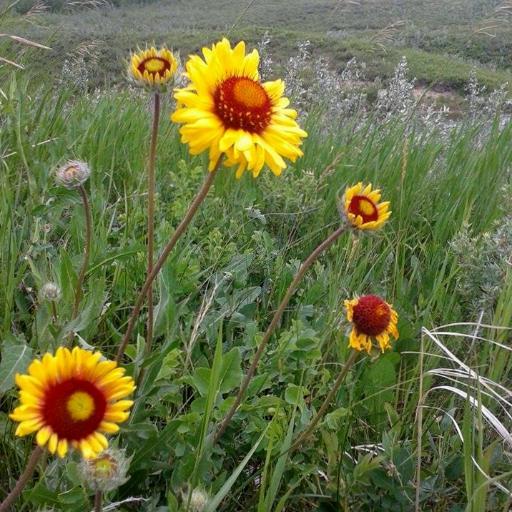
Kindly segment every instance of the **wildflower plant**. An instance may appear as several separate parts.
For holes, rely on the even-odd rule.
[[[380,190],[372,190],[372,184],[364,185],[360,181],[358,184],[346,190],[343,200],[343,215],[346,219],[355,229],[364,230],[375,230],[380,228],[389,218],[391,214],[389,210],[389,202],[380,202],[381,196]]]
[[[70,160],[56,170],[55,177],[57,184],[69,190],[77,190],[81,198],[84,212],[86,229],[85,234],[84,255],[75,290],[75,297],[73,305],[73,318],[77,316],[80,303],[83,293],[82,289],[88,268],[91,250],[93,231],[93,225],[91,208],[87,193],[84,185],[89,178],[91,173],[89,165],[82,161],[74,160]]]
[[[147,212],[147,277],[151,274],[154,264],[155,227],[156,187],[156,169],[157,141],[160,121],[161,101],[161,94],[167,90],[173,83],[179,67],[179,62],[175,55],[166,47],[158,48],[153,47],[132,53],[128,69],[128,74],[131,80],[138,85],[143,87],[152,93],[153,106],[152,125],[150,136],[149,154],[147,164],[147,187],[148,191]],[[153,340],[154,308],[153,301],[153,287],[150,282],[147,292],[148,312],[146,335],[146,355],[150,353]],[[142,381],[143,372],[138,378]]]
[[[255,49],[247,56],[243,40],[233,48],[226,38],[209,48],[203,48],[203,58],[196,55],[190,57],[186,64],[186,76],[189,81],[188,85],[175,91],[177,107],[170,120],[183,125],[180,129],[182,143],[188,144],[192,154],[199,154],[207,151],[209,156],[208,174],[180,223],[162,251],[157,261],[150,271],[133,307],[125,334],[118,349],[117,360],[122,358],[134,329],[136,320],[155,279],[180,237],[184,233],[206,196],[221,165],[230,166],[237,165],[236,176],[240,177],[247,168],[256,178],[266,164],[274,174],[279,175],[286,166],[283,156],[294,162],[302,153],[300,146],[307,133],[299,127],[295,120],[297,113],[288,107],[289,101],[283,96],[284,84],[281,80],[260,83],[258,70],[259,56]]]
[[[47,282],[41,287],[40,294],[41,299],[49,301],[54,302],[58,301],[61,297],[61,290],[58,285],[52,282]]]
[[[116,434],[135,403],[134,424],[127,437],[137,434],[143,407],[151,408],[155,403],[154,383],[165,379],[169,369],[162,363],[161,372],[145,373],[159,354],[153,354],[153,330],[155,323],[153,304],[153,284],[172,251],[192,221],[222,167],[234,167],[236,179],[248,171],[256,178],[267,167],[276,177],[303,155],[302,144],[307,135],[297,121],[297,111],[290,107],[283,80],[263,81],[260,76],[260,56],[257,50],[247,51],[244,41],[233,45],[225,38],[189,58],[185,66],[186,85],[174,89],[176,108],[170,119],[179,125],[181,140],[193,155],[206,154],[208,162],[203,183],[157,258],[155,254],[155,176],[162,93],[174,83],[179,61],[168,48],[151,48],[132,53],[128,67],[129,78],[153,96],[153,112],[147,164],[147,265],[144,283],[138,294],[119,342],[115,360],[106,360],[100,352],[80,347],[68,348],[63,346],[32,361],[25,374],[16,374],[20,403],[9,416],[17,425],[16,436],[35,435],[36,447],[14,489],[0,506],[0,512],[9,508],[30,478],[45,449],[63,459],[72,448],[81,454],[80,472],[85,483],[95,494],[95,512],[101,511],[104,495],[127,482],[129,462],[123,449],[111,448],[105,434]],[[338,205],[343,218],[302,262],[297,260],[278,305],[261,337],[255,337],[255,352],[245,376],[240,369],[236,379],[222,387],[223,392],[237,392],[233,397],[226,397],[222,416],[212,414],[215,396],[208,394],[208,416],[201,426],[202,438],[197,446],[200,459],[219,442],[246,396],[263,356],[301,282],[320,257],[346,232],[382,230],[390,217],[389,202],[381,201],[381,192],[361,182],[347,188],[343,199]],[[288,435],[290,452],[294,450],[313,432],[362,349],[370,352],[373,336],[382,352],[390,347],[390,336],[397,337],[397,315],[390,305],[375,296],[365,296],[346,303],[354,330],[349,340],[352,351],[317,414],[293,444],[293,428]],[[60,186],[80,192],[85,211],[86,239],[83,263],[77,280],[71,326],[80,325],[82,288],[85,277],[103,266],[103,261],[90,270],[88,265],[93,239],[91,210],[84,186],[91,174],[86,162],[71,160],[56,171],[56,181]],[[183,501],[190,510],[211,510],[220,503],[219,497],[209,497],[199,481],[199,468],[195,465]],[[139,338],[136,358],[130,350],[134,376],[127,376],[121,364],[142,310],[147,301],[148,309],[145,339]],[[185,366],[192,362],[190,354],[200,344],[196,341],[206,330],[200,327],[217,297],[215,286],[194,324]],[[237,347],[226,354],[219,336],[209,382],[224,378],[224,366],[239,353]],[[310,44],[300,47],[300,60],[294,64],[299,84],[302,65],[311,59]],[[49,282],[41,291],[41,297],[54,304],[61,292]],[[318,80],[331,80],[339,93],[340,78],[329,73],[325,64]],[[178,349],[172,349],[163,357],[171,367]],[[171,419],[172,432],[186,432],[188,426],[179,429]],[[266,219],[257,208],[253,208],[252,217]],[[225,280],[235,282],[234,270],[226,273]],[[89,347],[83,338],[77,337],[82,346]],[[139,385],[140,395],[130,398]],[[302,339],[294,345],[300,351]],[[287,415],[280,412],[275,418],[283,418]],[[268,60],[266,74],[271,73]],[[270,406],[273,415],[278,409]],[[320,356],[320,348],[313,351]]]

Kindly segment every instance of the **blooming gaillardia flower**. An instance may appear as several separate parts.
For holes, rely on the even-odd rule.
[[[359,351],[366,350],[369,354],[373,348],[372,339],[376,340],[379,349],[383,352],[387,349],[391,348],[390,339],[390,335],[397,339],[399,335],[397,328],[398,315],[392,306],[376,295],[366,295],[355,299],[345,301],[348,321],[352,323],[352,329],[349,340],[349,346]]]
[[[20,389],[19,395],[21,403],[9,417],[19,423],[15,434],[19,436],[25,436],[37,431],[36,440],[38,445],[42,447],[47,446],[49,451],[64,458],[70,446],[80,449],[84,458],[93,458],[108,447],[108,442],[103,433],[116,433],[119,429],[118,423],[127,420],[133,401],[124,399],[135,390],[133,378],[124,375],[126,369],[118,367],[115,361],[102,360],[101,352],[93,352],[76,347],[71,351],[60,346],[55,355],[47,353],[40,359],[36,359],[28,366],[28,374],[16,374],[16,383]]]
[[[191,56],[186,64],[186,76],[190,81],[189,85],[174,92],[178,107],[170,119],[183,125],[180,129],[182,143],[188,144],[193,155],[209,150],[209,171],[216,167],[221,155],[225,155],[224,165],[228,167],[237,165],[236,177],[240,177],[246,169],[252,172],[254,177],[258,176],[264,166],[268,166],[275,175],[280,175],[286,164],[283,157],[293,162],[303,154],[299,147],[307,133],[299,127],[296,121],[297,113],[288,107],[289,101],[284,95],[284,82],[280,80],[261,82],[258,73],[259,55],[256,49],[246,55],[245,42],[240,42],[233,48],[226,38],[209,48],[202,48],[203,58],[197,55]]]
[[[343,205],[344,214],[352,226],[357,229],[366,230],[375,230],[380,228],[387,221],[391,214],[389,207],[390,202],[379,202],[381,198],[380,190],[372,190],[371,184],[365,186],[361,182],[356,185],[347,189],[344,196]]]
[[[165,47],[158,49],[152,47],[145,50],[140,50],[131,54],[128,73],[135,83],[149,88],[164,89],[170,83],[176,72],[178,67],[177,59],[171,51]]]

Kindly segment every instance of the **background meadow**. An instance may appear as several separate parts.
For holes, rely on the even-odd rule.
[[[150,104],[148,95],[125,84],[125,60],[130,49],[147,42],[166,43],[186,55],[226,34],[261,48],[263,76],[287,79],[287,90],[309,135],[301,158],[278,178],[265,170],[257,180],[224,169],[184,237],[180,241],[158,278],[154,354],[145,364],[147,377],[129,421],[111,443],[124,447],[131,458],[128,482],[108,494],[104,510],[191,511],[508,511],[512,502],[511,430],[512,222],[512,127],[509,121],[510,44],[509,3],[497,1],[359,1],[221,2],[211,11],[198,2],[40,3],[24,0],[0,8],[0,32],[18,35],[53,48],[46,50],[1,37],[0,54],[25,69],[4,62],[0,69],[0,498],[13,486],[33,445],[31,439],[17,440],[8,415],[16,401],[13,377],[35,356],[56,348],[69,333],[77,332],[76,342],[114,356],[137,292],[145,279],[145,162],[149,144]],[[302,282],[269,346],[242,405],[219,444],[209,450],[206,437],[227,412],[264,330],[301,261],[339,224],[338,201],[346,186],[361,180],[373,182],[391,202],[393,213],[386,227],[372,236],[347,233],[317,262]],[[315,414],[349,352],[343,300],[365,292],[382,295],[398,310],[400,338],[393,351],[376,358],[360,357],[313,436],[297,452],[281,455]],[[157,162],[157,243],[163,247],[205,176],[203,157],[191,157],[168,118],[174,107],[169,94],[164,99]],[[18,502],[16,510],[91,510],[92,494],[81,481],[77,454],[62,462],[50,456],[39,466],[37,476]],[[93,250],[80,317],[70,322],[76,280],[82,259],[84,220],[79,194],[55,186],[54,168],[69,157],[88,161],[93,172],[87,185],[94,219]],[[128,370],[134,375],[140,370],[144,348],[144,314],[128,351]],[[40,297],[41,287],[51,280],[62,289],[55,322],[51,305]]]

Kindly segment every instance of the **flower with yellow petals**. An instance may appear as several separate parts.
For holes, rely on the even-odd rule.
[[[19,423],[16,432],[17,436],[25,436],[37,431],[36,440],[38,445],[42,447],[46,445],[52,454],[57,453],[60,458],[65,456],[70,446],[80,449],[85,458],[93,458],[108,447],[108,441],[102,432],[115,433],[120,429],[117,424],[127,420],[133,401],[124,399],[135,390],[134,380],[128,376],[124,376],[125,370],[118,367],[115,361],[102,360],[101,352],[92,352],[76,347],[72,350],[60,347],[54,355],[47,353],[40,359],[36,359],[28,366],[28,374],[16,374],[16,383],[20,389],[20,404],[9,417]]]
[[[360,182],[356,185],[345,190],[344,203],[344,214],[352,226],[357,229],[366,230],[375,230],[380,228],[387,221],[391,214],[389,207],[390,202],[379,202],[381,198],[380,190],[372,190],[371,184],[365,186]]]
[[[345,305],[348,321],[352,323],[352,329],[349,340],[349,346],[359,351],[366,350],[369,354],[373,346],[372,339],[375,339],[378,344],[378,348],[383,352],[387,349],[391,348],[390,339],[390,335],[397,339],[399,335],[397,328],[398,315],[392,306],[376,295],[367,295],[356,299],[345,301]]]
[[[128,70],[130,76],[134,81],[140,85],[152,88],[165,88],[174,76],[178,68],[178,64],[177,60],[171,51],[165,47],[158,49],[151,47],[151,48],[132,53]]]
[[[275,175],[280,175],[286,164],[284,158],[293,162],[303,154],[299,147],[307,133],[299,127],[296,121],[297,113],[288,107],[289,101],[284,95],[284,82],[280,80],[261,83],[258,71],[259,55],[256,49],[246,55],[245,42],[240,42],[233,48],[226,38],[209,48],[202,48],[203,57],[191,56],[186,64],[186,76],[190,82],[188,86],[176,90],[177,109],[170,119],[183,125],[180,129],[182,143],[188,144],[192,155],[209,150],[209,171],[214,170],[221,155],[225,155],[224,165],[228,167],[237,165],[236,178],[240,177],[247,168],[256,178],[266,164]]]

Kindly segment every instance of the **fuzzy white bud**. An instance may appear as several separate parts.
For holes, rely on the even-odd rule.
[[[56,182],[60,185],[70,190],[78,188],[86,182],[90,175],[90,171],[89,167],[85,162],[74,160],[70,160],[56,171]]]
[[[55,302],[59,300],[61,296],[61,291],[59,287],[55,283],[49,282],[43,285],[40,291],[40,295],[42,299],[50,301]]]
[[[95,491],[111,491],[123,485],[128,479],[126,475],[128,470],[131,458],[126,458],[124,450],[119,449],[109,448],[101,453],[99,456],[93,459],[83,459],[80,465],[80,470],[82,479],[87,486]]]
[[[194,488],[192,492],[190,502],[190,510],[193,512],[203,512],[208,502],[208,494],[204,491],[198,488]]]

